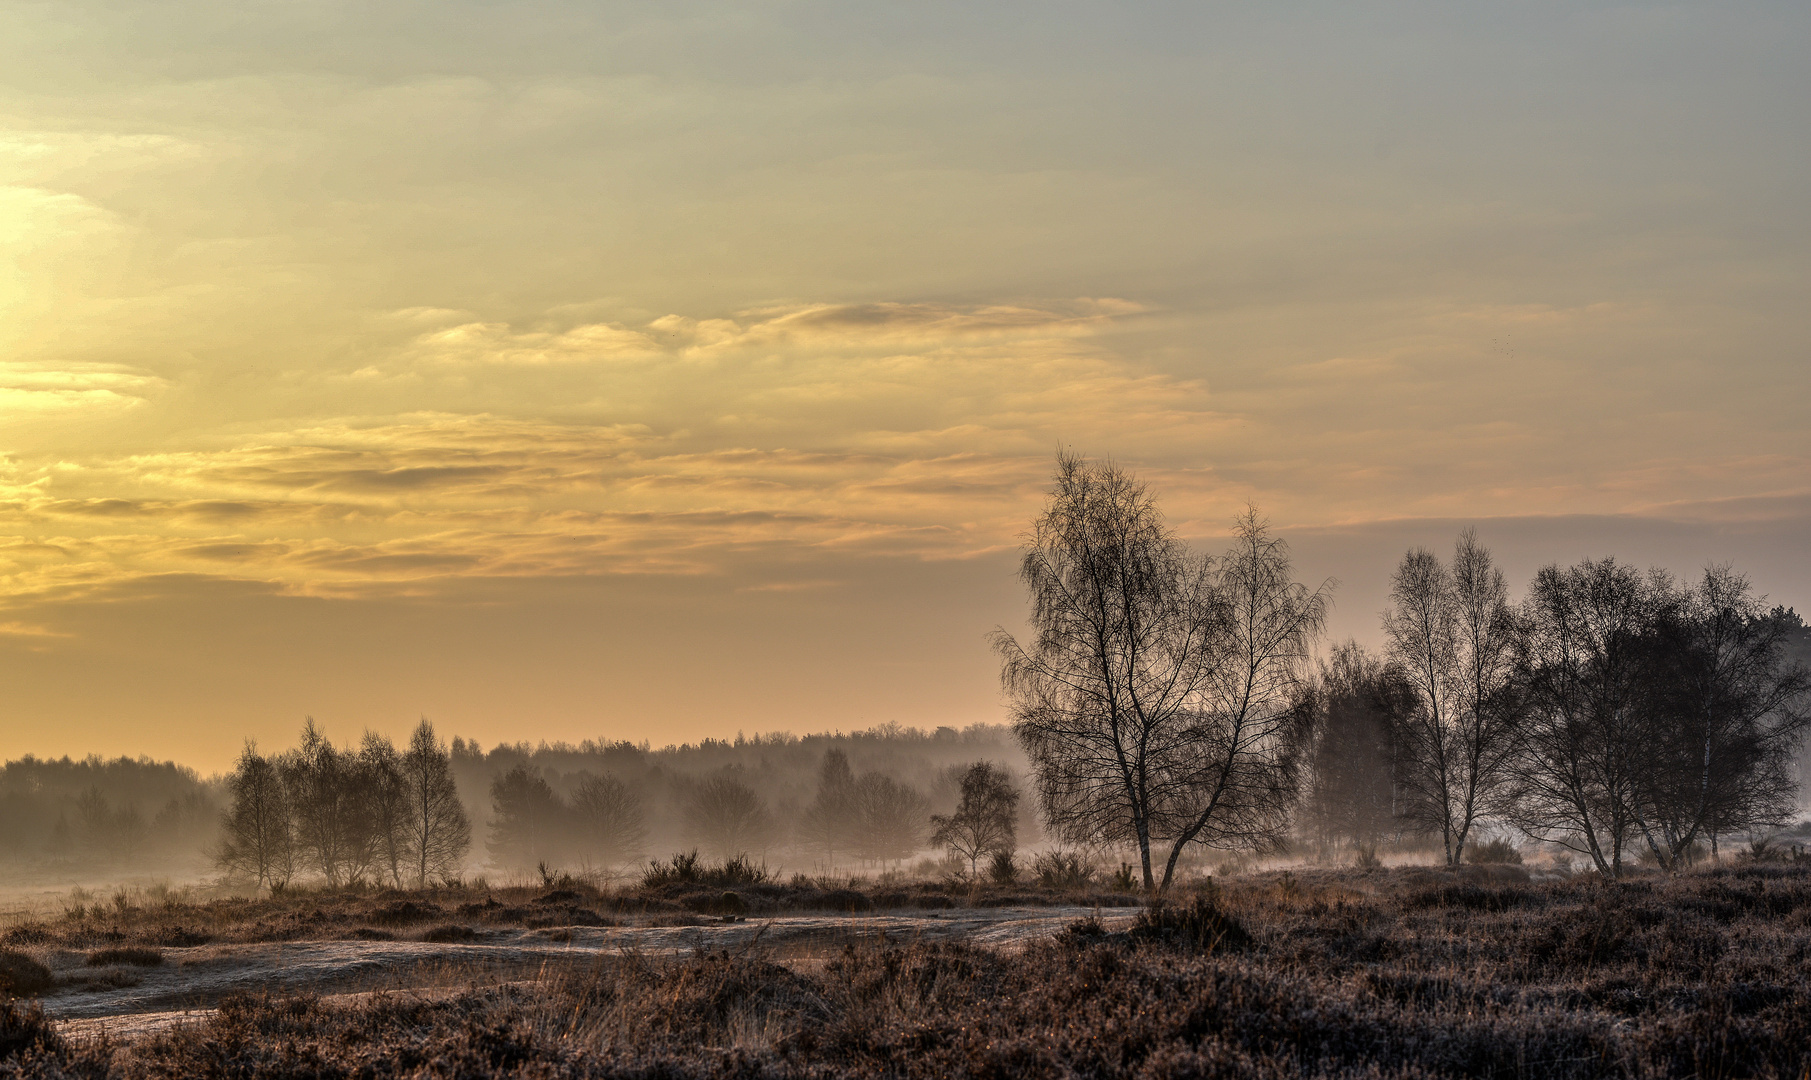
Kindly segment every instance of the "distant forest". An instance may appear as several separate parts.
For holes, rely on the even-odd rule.
[[[868,730],[800,736],[777,733],[652,748],[648,743],[608,742],[499,744],[486,751],[475,741],[453,737],[448,754],[473,841],[464,863],[475,873],[531,871],[538,863],[600,871],[695,848],[713,859],[744,853],[792,869],[819,872],[877,866],[905,846],[917,852],[931,835],[930,816],[955,810],[962,770],[977,761],[991,761],[1022,786],[1025,759],[1006,725],[928,730],[889,725]],[[220,849],[223,816],[232,808],[231,776],[204,778],[185,766],[141,758],[44,760],[28,756],[0,768],[0,862],[48,880],[137,874],[196,875],[212,872]],[[903,799],[911,821],[884,855],[853,835],[840,844],[833,829],[805,835],[829,751],[841,751],[851,782]],[[580,823],[581,793],[605,780],[619,786],[636,809],[636,825],[626,844],[601,845]],[[707,791],[746,789],[755,799],[738,831],[726,836],[717,815],[699,813],[700,796]],[[1017,836],[1024,844],[1036,841],[1040,831],[1028,799],[1018,809]],[[852,835],[859,822],[838,823]]]
[[[204,850],[218,835],[223,786],[219,779],[204,779],[187,766],[141,758],[39,759],[29,755],[0,767],[0,859],[14,867],[31,866],[53,875],[91,873],[97,869],[132,872],[157,868],[165,872],[196,873],[207,866]]]

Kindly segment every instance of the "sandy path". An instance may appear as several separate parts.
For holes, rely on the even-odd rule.
[[[1056,932],[1075,919],[1097,913],[1109,926],[1131,921],[1137,910],[1072,907],[972,909],[865,915],[812,914],[683,927],[581,927],[495,931],[472,943],[436,944],[413,941],[310,941],[165,949],[163,966],[133,970],[139,985],[105,989],[65,989],[43,1000],[44,1009],[76,1037],[103,1033],[125,1040],[209,1014],[211,1003],[234,992],[314,992],[342,998],[380,990],[430,994],[451,992],[448,988],[532,976],[537,965],[623,951],[660,955],[760,946],[781,959],[802,959],[852,940],[925,941],[960,940],[1005,948]],[[58,970],[76,970],[84,954],[71,952],[56,957]],[[552,940],[555,931],[570,941]]]

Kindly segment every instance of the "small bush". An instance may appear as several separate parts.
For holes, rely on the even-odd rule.
[[[67,1047],[54,1022],[45,1016],[37,1002],[25,1007],[0,999],[0,1063],[7,1063],[22,1058],[60,1057]],[[5,1074],[14,1075],[9,1068]],[[0,957],[11,954],[0,953]]]
[[[675,853],[665,864],[658,860],[651,860],[642,878],[643,887],[652,889],[674,884],[696,884],[701,882],[703,871],[698,851],[687,853]]]
[[[1502,838],[1497,838],[1489,841],[1473,845],[1467,857],[1468,861],[1474,864],[1522,865],[1523,857],[1519,849],[1507,840]]]
[[[90,974],[85,974],[72,977],[70,981],[74,982],[79,990],[89,992],[105,992],[111,990],[134,987],[142,984],[142,978],[137,973],[117,968],[109,968]]]
[[[992,856],[988,866],[988,878],[996,884],[1009,885],[1016,883],[1018,875],[1018,868],[1014,860],[1012,851],[997,851]]]
[[[716,867],[710,867],[701,861],[697,851],[682,854],[676,853],[665,864],[658,860],[651,861],[647,870],[643,873],[642,884],[644,888],[656,889],[671,885],[703,885],[721,888],[764,884],[770,880],[771,874],[764,865],[755,864],[745,855],[735,857]]]
[[[1113,891],[1124,893],[1136,891],[1139,886],[1139,880],[1131,864],[1122,862],[1110,881],[1110,886]]]
[[[1037,856],[1033,864],[1033,872],[1039,885],[1054,890],[1074,890],[1086,888],[1093,882],[1093,868],[1086,863],[1079,853],[1053,851]]]
[[[771,875],[765,866],[754,864],[745,854],[731,859],[718,868],[707,870],[702,879],[704,884],[718,886],[756,885],[766,883]]]
[[[85,962],[87,966],[93,967],[123,965],[146,967],[161,966],[165,960],[163,953],[157,949],[131,946],[103,948],[90,953]]]
[[[1079,944],[1097,941],[1106,937],[1108,933],[1107,928],[1097,914],[1071,921],[1057,936],[1060,943]]]
[[[366,917],[370,922],[379,925],[402,925],[433,920],[444,916],[443,910],[436,905],[409,900],[398,900],[385,905],[369,913]]]
[[[873,904],[866,895],[852,889],[839,889],[824,893],[817,901],[817,906],[825,909],[842,911],[857,912],[870,910]]]
[[[454,924],[449,924],[432,928],[422,934],[421,941],[429,943],[458,943],[474,941],[482,937],[481,933],[473,928]]]
[[[1128,935],[1134,939],[1177,944],[1204,950],[1241,948],[1251,943],[1250,935],[1239,922],[1223,912],[1212,895],[1198,895],[1186,906],[1171,904],[1161,899],[1140,913]]]
[[[26,997],[39,995],[51,989],[54,983],[51,973],[45,966],[26,954],[11,950],[0,950],[0,996],[15,997]]]
[[[1358,845],[1353,864],[1356,869],[1367,871],[1373,871],[1382,869],[1384,864],[1377,854],[1376,844],[1368,845]]]

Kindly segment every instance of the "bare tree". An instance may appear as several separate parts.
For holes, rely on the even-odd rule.
[[[470,822],[460,800],[452,770],[450,756],[444,744],[437,739],[432,725],[424,717],[411,736],[409,748],[400,761],[404,808],[404,828],[415,887],[425,887],[431,875],[444,878],[456,873],[471,844]]]
[[[1581,851],[1605,876],[1620,876],[1634,818],[1637,786],[1652,760],[1646,737],[1651,729],[1643,710],[1654,629],[1676,599],[1670,581],[1657,571],[1644,575],[1608,557],[1564,569],[1552,564],[1538,572],[1523,606],[1524,634],[1521,656],[1522,715],[1515,730],[1516,764],[1509,819],[1531,837]]]
[[[372,854],[372,834],[359,785],[355,758],[334,748],[311,717],[306,720],[299,747],[281,759],[280,766],[291,811],[297,856],[317,869],[332,887],[359,878],[370,865]]]
[[[290,816],[282,779],[276,767],[256,751],[255,743],[248,739],[229,782],[231,805],[221,818],[222,837],[216,853],[216,862],[230,873],[244,873],[252,878],[256,886],[279,886],[287,882],[294,871]]]
[[[558,859],[557,842],[566,807],[536,769],[518,764],[492,780],[491,789],[493,817],[490,823],[491,834],[487,847],[496,861],[503,865],[529,866]]]
[[[1373,844],[1385,834],[1398,831],[1402,822],[1397,807],[1398,733],[1401,722],[1415,708],[1416,694],[1399,667],[1370,656],[1354,641],[1336,646],[1329,660],[1322,665],[1316,689],[1318,715],[1308,767],[1308,790],[1304,805],[1305,824],[1326,843],[1345,839],[1356,845]]]
[[[1392,579],[1391,604],[1383,619],[1390,655],[1416,690],[1417,706],[1402,722],[1398,736],[1405,752],[1402,782],[1409,797],[1405,811],[1410,820],[1441,836],[1448,865],[1462,862],[1465,845],[1478,819],[1493,808],[1507,784],[1511,747],[1510,731],[1515,715],[1505,699],[1514,671],[1515,628],[1503,575],[1469,528],[1459,536],[1451,569],[1424,548],[1408,552]]]
[[[1166,887],[1187,844],[1259,844],[1279,833],[1292,800],[1301,719],[1295,695],[1309,644],[1325,619],[1327,587],[1311,592],[1290,580],[1286,547],[1251,510],[1237,523],[1237,544],[1222,562],[1192,554],[1169,532],[1145,487],[1113,464],[1092,465],[1066,452],[1059,455],[1055,489],[1026,546],[1020,573],[1031,594],[1034,637],[1027,648],[1002,629],[993,636],[1018,735],[1036,771],[1039,800],[1047,821],[1060,837],[1076,842],[1130,843],[1138,849],[1146,890],[1158,889],[1151,858],[1152,842],[1171,841],[1161,887]]]
[[[400,756],[388,738],[367,731],[356,763],[353,781],[357,786],[364,817],[371,834],[370,844],[375,862],[381,870],[388,873],[392,885],[401,888],[403,870],[410,862],[407,795]]]
[[[760,797],[728,769],[706,778],[694,788],[685,808],[685,824],[691,838],[723,860],[742,855],[769,842],[773,831],[772,819]]]
[[[826,750],[820,766],[818,787],[812,803],[806,809],[799,823],[799,837],[808,845],[824,851],[833,870],[836,850],[847,850],[852,848],[855,817],[855,780],[846,755],[841,749],[833,747]]]
[[[1747,580],[1726,566],[1712,566],[1672,614],[1655,641],[1654,670],[1648,680],[1644,712],[1649,721],[1642,739],[1644,764],[1636,778],[1633,815],[1647,847],[1663,868],[1680,868],[1695,842],[1719,830],[1778,827],[1797,810],[1798,783],[1792,769],[1809,719],[1804,707],[1811,680],[1803,668],[1786,662],[1783,653],[1788,630],[1783,620],[1769,617]]]
[[[970,878],[976,877],[980,858],[1002,853],[1010,856],[1016,848],[1016,821],[1020,796],[1004,770],[991,763],[983,761],[975,763],[963,772],[960,782],[961,797],[956,811],[950,815],[934,815],[931,819],[934,829],[930,844],[948,850],[952,856],[970,862]]]
[[[883,862],[902,859],[917,851],[922,844],[929,815],[927,801],[916,790],[883,774],[866,772],[857,780],[853,788],[854,838],[857,852],[861,857]]]
[[[1178,743],[1164,764],[1164,809],[1173,840],[1161,886],[1169,886],[1180,855],[1190,842],[1217,847],[1261,847],[1281,840],[1298,797],[1302,761],[1313,727],[1312,697],[1307,678],[1313,644],[1323,630],[1334,584],[1331,580],[1314,590],[1294,581],[1287,544],[1273,535],[1253,507],[1235,523],[1234,545],[1220,561],[1218,591],[1227,614],[1217,656]]]
[[[600,777],[587,774],[582,778],[572,796],[572,807],[586,851],[608,865],[640,857],[647,833],[642,801],[638,794],[616,777],[608,774]]]

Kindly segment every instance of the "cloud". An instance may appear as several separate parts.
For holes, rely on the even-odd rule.
[[[143,372],[108,365],[78,364],[51,366],[40,363],[0,362],[0,418],[26,419],[35,415],[81,413],[102,415],[137,408],[164,388],[165,380]]]
[[[55,630],[36,624],[17,621],[0,621],[0,637],[43,638],[64,638],[73,636],[65,632]]]

